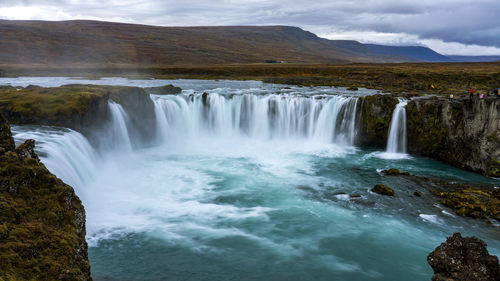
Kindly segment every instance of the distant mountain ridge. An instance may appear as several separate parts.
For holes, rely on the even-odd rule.
[[[372,44],[364,44],[369,50],[376,54],[383,55],[398,55],[404,58],[412,58],[417,61],[430,62],[454,62],[451,58],[440,54],[427,47],[419,46],[388,46]]]
[[[349,63],[416,62],[420,61],[431,62],[449,62],[453,60],[424,47],[397,47],[368,44],[350,40],[330,40],[319,37],[312,33],[296,27],[284,26],[217,26],[195,27],[167,27],[83,20],[54,22],[48,21],[22,21],[0,20],[0,64],[72,65],[77,64],[99,66],[116,65],[155,66],[221,64],[240,64],[274,62],[301,63]]]

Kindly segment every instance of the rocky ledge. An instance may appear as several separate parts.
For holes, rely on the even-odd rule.
[[[427,258],[428,262],[434,271],[433,281],[496,281],[500,280],[500,269],[498,257],[489,254],[487,250],[487,246],[485,242],[475,237],[462,237],[460,233],[455,233],[433,251]]]
[[[406,182],[419,187],[421,191],[416,191],[412,194],[417,197],[428,196],[430,202],[434,201],[437,197],[438,201],[436,202],[451,209],[459,216],[480,219],[489,224],[492,224],[492,221],[500,222],[500,189],[488,184],[478,185],[472,185],[468,183],[454,182],[438,179],[413,175],[407,172],[403,172],[394,168],[381,171],[381,174],[385,176],[398,176],[403,178]]]
[[[121,86],[81,85],[64,85],[66,86],[48,88],[35,86],[21,87],[0,87],[0,114],[3,114],[10,124],[19,124],[60,126],[73,129],[85,134],[98,134],[112,118],[108,105],[110,101],[118,103],[128,112],[135,113],[129,115],[130,119],[131,132],[141,139],[146,143],[153,138],[155,131],[150,129],[155,126],[154,104],[149,95],[142,88]]]
[[[477,98],[471,99],[465,98],[453,99],[434,97],[420,97],[410,100],[406,106],[407,118],[407,148],[409,153],[427,156],[463,169],[474,171],[489,176],[500,177],[500,98],[493,97],[481,99]],[[375,95],[362,98],[361,112],[362,120],[360,126],[358,144],[364,146],[385,147],[393,110],[398,102],[394,95]]]
[[[150,94],[161,95],[171,95],[180,94],[182,91],[183,90],[179,87],[174,86],[170,84],[168,85],[156,87],[148,87],[144,88],[145,91]]]
[[[85,240],[85,212],[82,204],[72,188],[50,173],[39,160],[34,150],[34,140],[29,140],[15,148],[9,125],[0,114],[0,280],[91,280],[90,269],[87,253],[87,244]]]

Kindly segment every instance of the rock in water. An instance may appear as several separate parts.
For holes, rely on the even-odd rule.
[[[145,91],[150,94],[161,95],[167,95],[180,94],[182,91],[183,90],[179,87],[174,86],[170,84],[168,85],[157,87],[150,87],[144,88]]]
[[[427,258],[428,262],[433,269],[435,274],[431,280],[436,281],[500,281],[500,270],[499,261],[497,257],[489,254],[487,250],[485,242],[475,237],[462,237],[460,233],[455,233],[433,251]]]
[[[407,172],[400,172],[399,170],[395,168],[390,168],[392,169],[384,170],[381,173],[385,175],[392,176],[396,176],[403,175],[407,176],[411,175]]]
[[[376,184],[371,190],[372,192],[383,195],[390,196],[394,196],[394,190],[393,190],[387,186],[383,184]]]

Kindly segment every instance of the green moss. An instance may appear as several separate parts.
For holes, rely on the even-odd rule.
[[[36,159],[23,157],[15,152],[5,151],[0,157],[0,280],[90,280],[90,266],[87,258],[85,237],[84,218],[84,211],[83,206],[71,187],[65,184],[49,172],[43,164]]]
[[[364,97],[362,101],[362,121],[361,140],[363,145],[385,147],[392,116],[392,113],[398,102],[394,96],[390,95],[375,95]]]
[[[437,196],[443,198],[441,202],[444,205],[455,210],[456,214],[461,216],[484,219],[492,218],[500,220],[500,190],[488,189],[483,190],[470,187],[465,187],[451,192],[440,192],[433,190],[430,191]]]
[[[500,177],[500,160],[498,160],[493,158],[490,160],[489,169],[490,169],[489,174],[494,177]]]
[[[387,186],[383,184],[377,184],[369,191],[371,191],[378,194],[389,196],[394,196],[394,190],[393,190]]]

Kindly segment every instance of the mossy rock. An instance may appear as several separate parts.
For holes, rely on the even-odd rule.
[[[383,195],[390,196],[394,196],[395,193],[394,190],[393,190],[387,186],[383,184],[377,184],[369,191],[371,191],[378,194]]]
[[[72,188],[50,173],[33,152],[34,141],[30,140],[13,149],[8,138],[13,139],[9,134],[1,134],[0,139],[1,150],[0,157],[0,280],[91,280],[90,273],[90,266],[87,255],[87,245],[85,241],[85,211],[79,199]],[[4,119],[0,116],[0,128],[8,128]]]
[[[402,175],[408,176],[411,175],[407,172],[401,172],[397,169],[395,168],[391,168],[387,170],[383,170],[381,173],[385,175],[391,176],[395,176]]]
[[[492,218],[500,221],[500,190],[496,189],[488,189],[486,190],[474,189],[470,187],[450,192],[444,192],[432,191],[432,193],[439,197],[443,198],[441,202],[443,205],[455,210],[456,214],[464,217],[468,217],[484,219]]]

